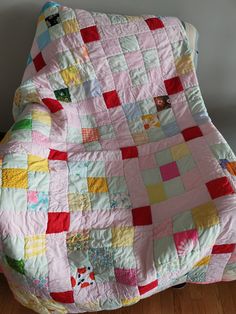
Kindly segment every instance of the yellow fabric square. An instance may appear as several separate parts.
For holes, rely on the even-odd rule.
[[[181,75],[187,74],[188,73],[193,70],[193,66],[192,57],[191,55],[183,55],[175,60],[176,69],[178,74]]]
[[[137,303],[140,299],[140,297],[135,297],[131,299],[125,299],[121,300],[123,306],[126,306],[131,305]]]
[[[45,124],[50,126],[51,124],[51,118],[49,113],[41,111],[35,110],[33,110],[32,113],[32,120],[37,121],[38,121]]]
[[[26,236],[25,239],[25,259],[29,259],[29,258],[45,254],[46,250],[46,235],[36,235],[34,236]]]
[[[2,169],[2,187],[5,188],[18,188],[27,189],[28,187],[28,179],[27,170],[23,169],[15,168],[5,168],[7,169]]]
[[[197,228],[206,228],[219,224],[219,219],[215,205],[211,202],[209,202],[199,206],[192,209],[192,214],[195,224]]]
[[[190,154],[190,151],[186,143],[182,143],[177,145],[176,145],[172,147],[171,148],[171,155],[172,153],[173,160],[178,160],[184,157],[185,156]]]
[[[161,202],[166,200],[167,198],[166,194],[165,193],[164,187],[162,183],[158,183],[160,184],[155,184],[146,186],[150,204],[153,204]]]
[[[83,194],[73,193],[69,193],[68,196],[69,207],[70,211],[78,211],[87,210],[91,209],[91,205],[90,201],[89,194]]]
[[[103,193],[108,192],[108,187],[106,178],[102,177],[89,177],[87,178],[88,184],[88,191],[91,193]]]
[[[78,23],[76,19],[71,19],[73,20],[68,20],[63,22],[63,27],[66,34],[73,33],[73,32],[77,32],[79,31],[79,27]]]
[[[194,267],[199,267],[203,266],[208,265],[211,258],[211,256],[207,256],[205,257],[199,261],[199,262],[194,265]]]
[[[70,67],[60,71],[60,73],[64,81],[67,86],[74,85],[78,85],[82,83],[80,76],[79,71],[75,66],[72,66]]]
[[[30,171],[45,172],[49,172],[48,165],[48,159],[42,158],[38,156],[34,155],[28,155],[28,170]]]
[[[115,228],[112,228],[112,246],[115,247],[126,247],[133,246],[134,234],[134,227],[119,227]]]

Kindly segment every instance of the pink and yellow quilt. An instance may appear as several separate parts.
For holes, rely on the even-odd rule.
[[[236,158],[226,141],[209,118],[199,87],[186,32],[180,20],[176,18],[150,15],[134,16],[89,12],[79,9],[75,10],[49,1],[44,6],[39,17],[35,36],[22,82],[15,94],[13,110],[15,122],[0,145],[1,164],[0,231],[0,265],[16,298],[24,305],[41,314],[58,313],[80,313],[88,311],[110,310],[133,304],[144,298],[182,282],[203,284],[236,279]]]

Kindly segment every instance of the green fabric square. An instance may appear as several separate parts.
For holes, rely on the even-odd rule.
[[[114,129],[112,125],[104,125],[98,128],[98,129],[100,137],[100,138],[104,140],[114,138],[115,136],[115,134]]]
[[[189,171],[195,167],[196,167],[196,165],[191,155],[188,155],[176,161],[177,163],[180,174],[182,175]]]
[[[112,24],[123,24],[128,22],[128,20],[126,16],[117,14],[107,14],[107,15],[109,18]]]
[[[142,85],[147,83],[148,81],[148,79],[145,68],[137,68],[139,69],[134,69],[130,71],[130,75],[133,86]]]
[[[149,49],[151,50],[144,51],[143,54],[143,58],[145,67],[147,70],[151,68],[159,66],[159,61],[158,54],[156,49]]]
[[[186,211],[182,213],[180,213],[174,216],[173,221],[173,233],[181,232],[183,231],[190,230],[195,228],[195,224],[194,224],[191,211]]]
[[[88,161],[87,164],[87,176],[90,177],[105,177],[105,162],[103,161]]]
[[[24,242],[24,238],[22,238],[18,236],[17,237],[15,236],[5,235],[7,236],[2,237],[2,244],[4,253],[11,258],[17,260],[24,259],[24,247],[25,243]]]
[[[72,102],[71,101],[70,93],[68,88],[61,88],[63,89],[55,90],[54,92],[55,96],[58,101],[68,102]]]
[[[51,40],[55,40],[64,36],[65,34],[64,30],[63,29],[62,24],[58,24],[54,25],[48,29],[49,31],[50,36]]]
[[[110,210],[111,208],[110,202],[109,195],[108,193],[90,193],[90,197],[91,205],[92,210]]]
[[[143,124],[142,120],[139,118],[136,120],[129,120],[128,123],[130,131],[132,134],[135,133],[142,133],[144,131]]]
[[[151,142],[158,141],[166,137],[164,133],[160,127],[158,128],[150,128],[147,130],[146,131],[148,135],[149,141]]]
[[[72,127],[69,127],[68,125],[67,136],[67,141],[70,143],[75,143],[79,144],[83,143],[81,129],[76,128]]]
[[[204,229],[200,228],[198,230],[198,236],[199,246],[201,247],[205,247],[207,242],[208,245],[209,243],[209,247],[214,244],[219,235],[220,231],[220,224],[219,224],[212,226],[209,228]]]
[[[208,265],[206,265],[202,266],[193,268],[189,273],[188,271],[187,277],[187,281],[190,282],[196,282],[194,283],[204,282],[205,284],[206,280],[206,274],[208,269]]]
[[[158,114],[161,125],[166,125],[170,123],[175,121],[176,120],[172,109],[170,108],[168,109],[166,109],[159,112]]]
[[[88,193],[88,189],[87,178],[82,178],[78,175],[74,174],[72,174],[69,176],[69,180],[68,189],[70,193],[77,193],[81,194]]]
[[[13,131],[23,129],[31,129],[32,127],[32,119],[25,119],[21,120],[15,123],[12,128],[11,130]]]
[[[151,169],[143,170],[142,173],[142,177],[145,184],[146,185],[150,185],[162,182],[161,176],[159,168],[154,168],[156,169]]]
[[[235,161],[235,156],[232,150],[228,144],[229,143],[219,143],[217,144],[211,145],[211,149],[214,155],[218,160],[221,159],[226,159],[231,162]]]
[[[113,193],[109,192],[110,196],[111,209],[131,209],[132,207],[131,201],[129,195],[126,190],[126,192],[124,193]]]
[[[176,248],[173,237],[171,236],[167,237],[166,237],[156,240],[154,240],[154,261],[155,265],[157,268],[158,270],[159,265],[168,263],[174,260],[174,259],[178,260],[178,256]]]
[[[53,90],[57,90],[61,89],[66,88],[66,86],[59,72],[53,72],[55,73],[51,73],[47,75],[47,77],[49,81],[50,85]]]
[[[6,154],[3,159],[2,166],[2,168],[16,168],[27,169],[28,167],[28,158],[26,153],[13,153],[9,154]]]
[[[87,174],[88,161],[68,161],[69,175],[70,178],[70,175],[78,176],[80,178],[87,178],[88,175]]]
[[[127,191],[127,189],[126,182],[123,176],[118,176],[116,177],[109,177],[107,178],[108,184],[109,192],[114,193],[123,193]]]
[[[138,50],[140,49],[139,46],[138,41],[135,35],[129,35],[131,36],[126,36],[119,38],[119,41],[122,49],[124,53]]]
[[[44,172],[35,172],[31,171],[29,172],[28,173],[28,182],[29,190],[36,191],[45,191],[45,192],[49,191],[49,184],[50,176],[48,173]]]
[[[112,72],[118,72],[127,70],[128,68],[125,58],[123,54],[119,54],[121,55],[116,55],[108,58],[108,62],[110,66]]]
[[[147,99],[140,101],[137,102],[137,103],[139,106],[141,110],[142,114],[142,115],[151,114],[155,114],[157,113],[157,109],[153,98],[147,98]]]
[[[6,210],[13,211],[11,210],[23,211],[27,211],[27,189],[11,188],[2,188],[1,193],[1,206],[5,212],[5,210]]]
[[[95,230],[97,229],[92,229],[90,232],[90,241],[89,243],[90,247],[97,248],[107,247],[111,247],[112,245],[112,234],[111,229],[103,229]]]
[[[166,149],[156,153],[155,155],[157,164],[160,166],[161,166],[165,164],[169,163],[173,161],[172,155],[170,149]]]
[[[117,268],[126,268],[124,269],[135,268],[136,266],[136,262],[132,247],[124,247],[122,248],[115,248],[114,251],[114,267]]]
[[[17,272],[24,275],[25,274],[25,270],[24,265],[25,267],[24,260],[20,259],[21,260],[12,259],[11,257],[7,256],[5,256],[6,260],[8,265]]]
[[[182,181],[180,177],[177,177],[175,178],[164,182],[164,188],[166,193],[169,198],[172,197],[179,195],[184,193],[185,191]]]
[[[186,40],[182,41],[183,40],[179,41],[178,41],[171,44],[172,46],[172,51],[174,55],[175,60],[176,59],[182,56],[183,55],[188,55],[192,53],[192,52],[187,41]]]

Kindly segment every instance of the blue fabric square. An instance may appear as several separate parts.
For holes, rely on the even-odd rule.
[[[139,106],[135,103],[131,103],[123,105],[123,109],[128,120],[135,120],[141,116],[141,111]]]
[[[50,36],[48,30],[46,30],[46,31],[39,35],[37,39],[37,43],[40,50],[43,50],[50,42]]]
[[[83,85],[85,92],[86,97],[96,97],[101,95],[101,91],[99,83],[96,79],[94,80],[86,81]]]
[[[167,125],[163,126],[162,125],[162,129],[165,135],[169,137],[176,135],[180,133],[180,130],[176,122],[173,122]]]

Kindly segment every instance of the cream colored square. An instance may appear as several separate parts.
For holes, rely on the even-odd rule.
[[[112,228],[112,246],[115,247],[124,247],[133,246],[134,234],[134,228],[132,227],[118,227],[116,228]]]
[[[188,73],[192,71],[193,70],[193,66],[192,57],[191,55],[183,55],[175,60],[176,70],[179,75],[183,75]]]
[[[177,145],[176,145],[172,147],[171,148],[171,152],[172,156],[175,161],[180,159],[184,157],[185,156],[190,154],[190,151],[186,143],[182,143]]]

